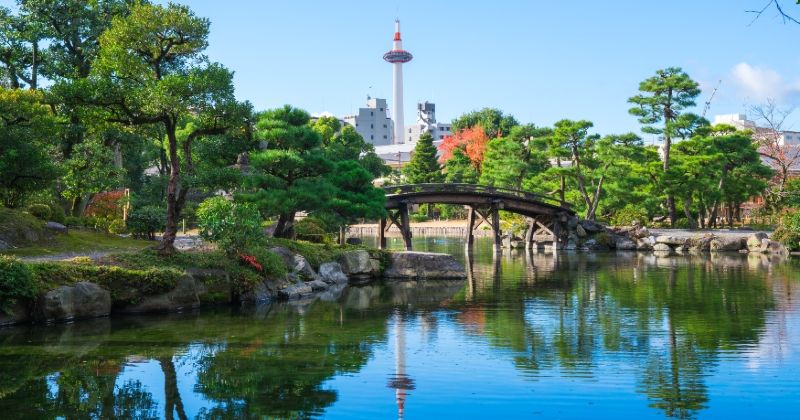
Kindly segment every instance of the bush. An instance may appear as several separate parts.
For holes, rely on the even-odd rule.
[[[52,210],[48,205],[44,204],[32,204],[27,209],[28,213],[41,220],[46,221],[50,220],[52,214]]]
[[[28,266],[16,258],[4,256],[0,256],[0,310],[8,313],[18,299],[31,299],[35,297],[37,293],[37,289],[34,282],[33,276]]]
[[[307,217],[298,221],[294,225],[294,229],[297,239],[318,243],[325,243],[327,234],[323,223],[319,220],[312,217]]]
[[[772,235],[772,239],[781,243],[791,250],[796,250],[800,249],[800,211],[796,210],[791,210],[782,216],[778,225]]]
[[[413,222],[423,222],[428,220],[428,218],[426,214],[425,214],[414,213],[410,214],[410,220]]]
[[[647,226],[649,219],[646,209],[637,206],[627,205],[625,207],[615,212],[611,219],[611,224],[614,226],[630,226],[636,223],[642,226]]]
[[[261,226],[262,219],[256,207],[248,203],[235,203],[217,195],[202,202],[197,211],[198,225],[201,237],[218,245],[227,255],[236,255],[241,253],[250,246],[261,241],[264,235]]]
[[[125,232],[126,230],[125,222],[121,219],[112,219],[107,229],[109,233],[116,234],[120,234]]]
[[[143,238],[151,240],[155,240],[155,233],[165,230],[165,210],[156,206],[143,206],[132,211],[128,218],[127,225],[129,231],[137,238]]]

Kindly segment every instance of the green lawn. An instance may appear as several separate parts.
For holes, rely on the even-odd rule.
[[[64,254],[100,252],[116,252],[135,251],[157,244],[151,241],[124,238],[114,235],[85,230],[71,229],[67,235],[55,235],[52,240],[43,241],[27,246],[1,252],[0,255],[12,255],[22,257],[33,257]]]

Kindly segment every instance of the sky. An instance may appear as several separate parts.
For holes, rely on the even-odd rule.
[[[392,66],[381,59],[384,52],[390,49],[395,18],[400,18],[405,49],[413,53],[415,59],[404,66],[406,123],[414,122],[417,102],[427,100],[436,103],[438,121],[448,121],[465,112],[491,106],[515,116],[521,122],[547,126],[562,118],[591,120],[600,134],[640,131],[636,119],[628,113],[627,99],[637,93],[638,83],[664,67],[682,66],[703,88],[696,111],[700,114],[713,89],[718,86],[707,115],[741,113],[771,97],[788,108],[800,104],[800,52],[796,48],[800,24],[783,23],[771,7],[757,21],[748,10],[761,9],[770,0],[682,0],[660,1],[622,0],[603,2],[584,0],[543,1],[397,0],[276,1],[272,0],[178,0],[212,21],[208,57],[234,70],[238,98],[251,101],[258,110],[291,104],[316,114],[326,111],[338,116],[354,113],[370,96],[391,100]],[[800,7],[792,0],[781,0],[786,8],[800,18]],[[800,130],[800,110],[791,115],[788,128]]]

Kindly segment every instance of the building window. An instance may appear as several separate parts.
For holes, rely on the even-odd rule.
[[[370,111],[370,115],[373,116],[374,114],[374,112],[372,111]]]
[[[371,128],[374,128],[374,124],[370,124]]]
[[[374,140],[374,135],[370,135],[370,139],[373,140]]]
[[[387,139],[387,135],[383,135],[383,138],[386,139]]]
[[[385,110],[382,108],[380,108],[381,113],[383,111]]]
[[[382,126],[385,128],[387,128],[387,125],[385,124]]]
[[[408,132],[411,133],[412,131],[411,127],[410,129],[409,127]]]
[[[443,139],[444,137],[444,135],[440,135],[439,138],[439,139]]]

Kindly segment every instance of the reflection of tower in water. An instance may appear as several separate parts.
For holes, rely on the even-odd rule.
[[[404,408],[407,395],[407,391],[415,389],[414,382],[406,373],[405,368],[405,324],[398,310],[395,314],[395,371],[393,375],[389,375],[388,387],[395,389],[396,402],[398,410],[398,419],[404,418]]]

